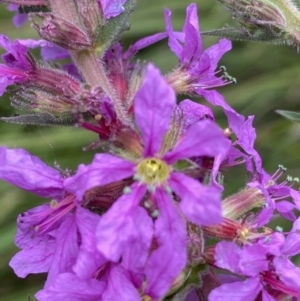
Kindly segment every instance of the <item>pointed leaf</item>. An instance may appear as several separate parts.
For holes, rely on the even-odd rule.
[[[280,110],[276,110],[275,112],[280,115],[289,120],[292,121],[300,123],[300,113],[291,111]]]

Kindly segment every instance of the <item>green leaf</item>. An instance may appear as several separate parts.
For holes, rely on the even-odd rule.
[[[300,113],[291,111],[280,110],[276,110],[275,112],[280,115],[289,120],[292,121],[300,123]]]
[[[202,35],[213,36],[224,37],[230,39],[230,40],[245,41],[267,42],[275,44],[285,44],[288,40],[287,36],[283,33],[276,33],[270,29],[266,28],[254,28],[251,30],[245,27],[236,27],[226,26],[221,29],[218,29],[201,32]]]

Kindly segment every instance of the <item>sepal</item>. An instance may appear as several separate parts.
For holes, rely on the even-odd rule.
[[[26,114],[17,116],[9,117],[1,117],[0,120],[10,123],[19,124],[35,125],[44,126],[51,126],[55,125],[62,126],[74,126],[76,122],[76,120],[70,115],[66,116],[56,117],[54,115],[46,113],[40,113],[38,114]]]
[[[125,9],[123,13],[114,18],[110,18],[105,25],[100,27],[96,38],[94,42],[95,48],[98,54],[102,57],[107,49],[111,46],[116,42],[117,42],[122,32],[130,28],[129,22],[128,20],[131,14],[134,10],[137,2],[136,0],[128,0],[124,6]]]

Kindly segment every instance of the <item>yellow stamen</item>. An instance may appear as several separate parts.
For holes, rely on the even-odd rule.
[[[58,204],[59,203],[55,200],[51,200],[50,202],[50,206],[52,209],[56,207]]]
[[[170,172],[168,165],[163,161],[159,159],[155,158],[146,158],[139,163],[137,167],[137,175],[141,180],[142,181],[149,185],[153,185],[155,186],[161,184],[167,180],[169,176]]]

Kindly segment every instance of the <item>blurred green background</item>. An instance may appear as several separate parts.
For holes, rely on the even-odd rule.
[[[255,125],[257,132],[257,138],[256,147],[263,159],[264,168],[271,173],[276,170],[278,164],[284,164],[288,169],[288,173],[294,176],[300,175],[300,125],[287,121],[274,113],[275,109],[300,111],[300,57],[295,48],[254,43],[233,42],[233,50],[224,56],[220,64],[226,66],[229,73],[237,79],[237,85],[232,85],[220,89],[230,105],[243,115],[255,115]],[[38,127],[8,124],[0,122],[0,145],[26,149],[53,167],[55,161],[63,168],[70,168],[74,170],[79,163],[89,163],[93,157],[94,151],[83,152],[81,148],[98,139],[95,135],[76,128],[50,127]],[[0,182],[0,300],[11,301],[26,300],[28,294],[32,295],[43,286],[44,277],[39,275],[31,275],[25,279],[18,279],[8,265],[9,259],[18,251],[13,242],[15,231],[15,221],[18,214],[45,201],[38,198],[32,194],[17,189],[9,184]],[[137,9],[131,19],[132,26],[130,31],[125,33],[123,37],[123,44],[127,45],[146,35],[152,34],[164,30],[163,7],[169,7],[173,13],[172,18],[175,29],[180,30],[185,20],[185,8],[191,2],[184,0],[139,0]],[[210,0],[197,0],[201,30],[220,28],[226,23],[232,23],[228,13],[218,2]],[[152,60],[166,73],[176,65],[176,58],[169,50],[165,40],[141,52],[138,58],[142,60]],[[18,38],[30,38],[38,37],[28,24],[20,29],[15,29],[11,22],[11,14],[6,11],[5,5],[0,5],[0,31],[13,39]],[[227,194],[243,187],[245,178],[242,174],[241,169],[237,168],[229,173],[225,180],[227,187]],[[0,116],[12,116],[14,111],[6,94],[0,101]],[[223,126],[227,125],[220,109],[215,109],[217,121]],[[204,46],[209,46],[219,39],[211,37],[204,37]]]

